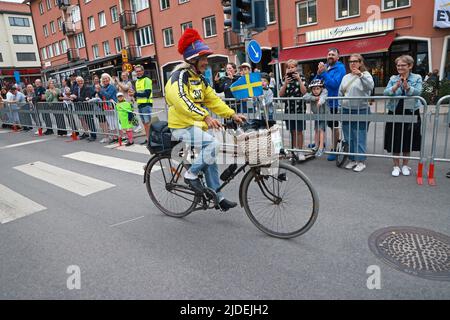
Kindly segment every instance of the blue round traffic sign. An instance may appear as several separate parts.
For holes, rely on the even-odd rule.
[[[261,61],[262,55],[262,51],[261,47],[257,41],[253,40],[249,42],[247,49],[247,53],[250,59],[253,63],[258,63]]]

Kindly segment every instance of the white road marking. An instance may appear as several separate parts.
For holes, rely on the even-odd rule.
[[[82,151],[75,153],[64,155],[64,157],[96,165],[130,173],[143,176],[144,175],[144,171],[143,167],[147,164],[145,163],[136,161],[128,160],[120,158],[107,156],[99,154]]]
[[[146,147],[135,143],[134,145],[126,147],[124,144],[121,146],[120,147],[118,143],[114,144],[113,144],[105,146],[105,148],[114,149],[123,151],[127,151],[137,153],[148,155],[150,155],[150,153]]]
[[[67,170],[42,162],[35,162],[15,167],[13,168],[33,177],[41,180],[82,196],[85,196],[114,187],[115,185],[93,178]]]
[[[1,147],[0,148],[1,149],[7,149],[11,148],[18,147],[31,144],[43,142],[50,140],[51,139],[39,139],[41,140],[36,140],[30,141],[14,144]]]
[[[126,223],[132,222],[138,220],[142,218],[144,218],[144,216],[142,216],[129,220],[125,221],[115,224],[109,226],[112,227],[113,227],[125,224]]]
[[[32,214],[41,211],[46,210],[46,207],[43,206],[19,194],[3,185],[0,184],[0,223],[2,224],[7,223],[12,221]]]

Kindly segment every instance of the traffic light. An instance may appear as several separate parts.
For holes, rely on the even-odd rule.
[[[224,25],[227,27],[231,27],[233,32],[240,33],[241,27],[249,30],[262,31],[266,29],[267,23],[266,4],[266,0],[223,0],[222,2],[224,14],[230,15],[230,19],[225,20]]]

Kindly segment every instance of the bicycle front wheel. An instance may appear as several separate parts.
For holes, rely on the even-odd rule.
[[[145,180],[148,193],[155,206],[165,214],[174,217],[180,218],[185,216],[192,212],[195,208],[200,199],[184,182],[183,176],[185,168],[179,163],[171,159],[170,155],[161,155],[152,158],[147,165],[145,172]]]
[[[301,235],[308,231],[312,226],[317,218],[319,209],[319,199],[317,193],[308,178],[298,169],[286,163],[279,162],[278,172],[269,174],[264,174],[264,169],[258,168],[254,168],[246,174],[243,179],[241,188],[242,192],[241,197],[246,214],[259,230],[271,236],[284,239],[296,237]]]

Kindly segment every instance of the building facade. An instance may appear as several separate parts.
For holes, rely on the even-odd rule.
[[[2,32],[0,39],[0,80],[4,80],[10,82],[16,82],[29,83],[40,76],[40,62],[30,9],[26,4],[14,3],[0,1],[0,29]]]
[[[302,1],[291,1],[282,7],[283,24],[282,49],[279,60],[285,61],[291,57],[300,60],[305,76],[316,74],[318,62],[324,60],[328,48],[335,47],[340,49],[344,62],[347,62],[348,55],[352,53],[362,53],[366,60],[369,70],[373,74],[377,87],[382,87],[386,85],[391,75],[396,73],[394,61],[397,57],[403,54],[408,54],[414,57],[416,63],[413,71],[423,76],[435,69],[439,69],[441,78],[448,77],[450,72],[449,47],[450,29],[439,29],[434,27],[434,18],[435,14],[434,1],[410,0],[306,0]]]
[[[245,59],[243,38],[224,27],[223,5],[221,0],[29,0],[34,21],[42,66],[47,77],[61,78],[74,72],[88,78],[106,71],[113,75],[120,75],[125,57],[132,65],[141,64],[153,80],[155,94],[163,93],[164,84],[174,66],[181,62],[181,57],[177,50],[177,42],[185,28],[190,27],[197,29],[214,52],[209,58],[211,66],[205,76],[211,81],[216,73],[228,62],[242,63]],[[441,77],[450,77],[450,29],[433,28],[434,0],[267,0],[267,30],[253,36],[260,43],[263,50],[262,62],[253,66],[264,71],[273,71],[275,66],[290,59],[296,59],[300,61],[302,71],[307,77],[315,74],[318,62],[325,60],[327,48],[339,47],[345,63],[350,53],[363,53],[379,88],[385,86],[390,75],[395,72],[393,61],[401,54],[411,54],[416,60],[415,72],[424,75],[434,69],[439,69]]]

